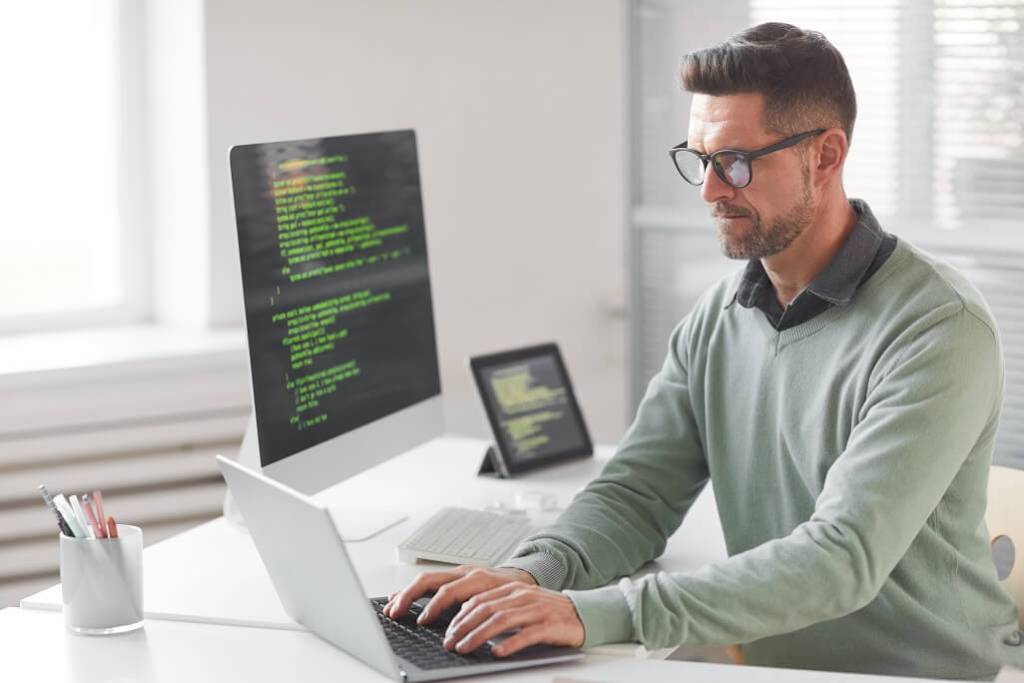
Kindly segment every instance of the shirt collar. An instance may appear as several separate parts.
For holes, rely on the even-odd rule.
[[[859,217],[857,223],[838,252],[828,266],[806,288],[818,297],[837,305],[847,305],[853,297],[859,285],[878,252],[883,240],[881,228],[867,204],[861,200],[855,199],[849,201]]]
[[[834,305],[847,305],[852,299],[860,283],[878,252],[883,240],[883,235],[880,225],[865,201],[858,199],[849,199],[850,204],[859,216],[856,224],[830,263],[806,288],[812,294]],[[731,294],[727,298],[726,309],[738,300],[745,307],[752,307],[762,287],[771,286],[760,260],[750,260],[735,282]]]
[[[759,259],[749,260],[733,286],[732,293],[728,296],[725,308],[730,307],[733,303],[738,302],[745,308],[754,307],[765,292],[765,288],[771,288],[771,284]]]

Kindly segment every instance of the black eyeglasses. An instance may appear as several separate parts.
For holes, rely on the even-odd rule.
[[[815,129],[785,139],[779,142],[755,151],[747,151],[727,149],[719,150],[709,155],[700,153],[687,147],[686,140],[668,151],[679,174],[689,183],[695,186],[701,186],[705,179],[707,166],[709,161],[719,178],[733,188],[742,189],[749,185],[752,180],[752,160],[795,145],[808,138],[819,135],[828,129]]]

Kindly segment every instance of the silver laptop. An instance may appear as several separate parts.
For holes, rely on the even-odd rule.
[[[417,626],[413,615],[394,621],[380,612],[387,598],[367,598],[327,508],[310,498],[221,456],[216,456],[220,470],[240,510],[284,608],[291,617],[323,639],[396,681],[431,681],[582,659],[580,650],[536,645],[510,657],[496,658],[485,647],[467,656],[446,651],[441,644],[444,625]]]

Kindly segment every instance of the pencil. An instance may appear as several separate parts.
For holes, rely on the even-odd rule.
[[[93,491],[92,497],[92,501],[95,507],[96,518],[101,531],[102,537],[107,537],[107,532],[104,522],[107,517],[104,510],[103,503],[102,492],[98,489]]]

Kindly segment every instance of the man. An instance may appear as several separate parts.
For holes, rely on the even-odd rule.
[[[775,22],[748,29],[721,45],[686,55],[681,82],[693,95],[687,141],[671,151],[677,169],[709,206],[728,257],[749,260],[745,270],[714,285],[672,334],[664,368],[655,376],[614,458],[551,527],[525,541],[504,568],[426,573],[391,598],[387,611],[396,617],[426,591],[437,591],[421,620],[430,621],[448,605],[464,602],[448,632],[447,647],[469,652],[500,632],[519,629],[495,650],[503,656],[536,642],[575,646],[634,640],[654,649],[684,644],[740,644],[748,664],[963,678],[992,678],[1005,661],[1022,661],[1016,606],[996,581],[983,522],[986,484],[1002,396],[1003,368],[995,324],[980,294],[957,272],[882,230],[865,202],[846,198],[841,179],[856,113],[855,96],[843,58],[822,35]],[[713,484],[730,558],[690,573],[655,573],[605,586],[658,556],[709,478]]]

